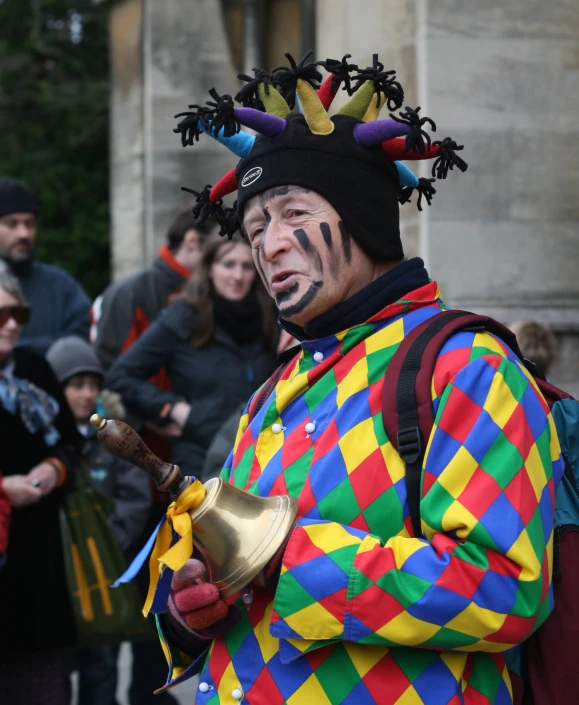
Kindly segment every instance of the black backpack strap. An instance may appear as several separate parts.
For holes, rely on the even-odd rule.
[[[437,359],[444,344],[455,333],[465,330],[479,330],[493,333],[502,339],[517,355],[519,351],[515,336],[501,324],[488,317],[458,310],[441,311],[416,327],[404,338],[389,365],[384,378],[382,397],[382,410],[384,426],[389,439],[406,464],[406,477],[407,497],[413,532],[416,537],[422,536],[420,513],[420,486],[425,449],[434,423],[434,417],[432,409],[431,384]]]

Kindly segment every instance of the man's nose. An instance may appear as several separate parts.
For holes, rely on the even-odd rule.
[[[282,253],[287,252],[291,249],[291,243],[292,231],[280,225],[277,225],[272,221],[269,226],[261,246],[261,253],[264,260],[268,261],[272,261]]]
[[[24,223],[20,222],[15,226],[14,231],[15,235],[20,239],[29,239],[32,233],[32,229]]]

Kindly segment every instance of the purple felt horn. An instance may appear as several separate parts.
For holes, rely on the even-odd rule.
[[[361,146],[368,147],[379,145],[388,140],[406,135],[410,132],[411,128],[408,124],[390,119],[357,124],[354,129],[354,136],[356,140]]]
[[[285,120],[275,115],[269,114],[253,108],[247,108],[242,107],[234,109],[234,113],[236,117],[242,125],[254,130],[269,138],[274,139],[280,136],[285,129],[286,125]]]

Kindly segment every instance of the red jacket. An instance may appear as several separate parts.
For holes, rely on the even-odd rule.
[[[2,486],[2,477],[0,474],[0,554],[6,553],[7,548],[11,514],[11,503],[9,498]]]

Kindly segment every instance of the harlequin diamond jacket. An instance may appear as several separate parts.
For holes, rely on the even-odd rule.
[[[243,415],[233,453],[222,476],[239,487],[261,496],[289,493],[299,499],[299,519],[285,551],[280,579],[274,596],[257,587],[249,609],[239,600],[243,620],[188,667],[183,654],[165,643],[172,685],[201,670],[197,705],[248,703],[252,705],[357,705],[376,703],[383,705],[507,705],[513,701],[503,653],[526,638],[546,618],[552,606],[551,577],[554,488],[563,471],[559,444],[549,410],[529,375],[507,346],[487,333],[461,332],[450,339],[440,353],[431,387],[435,419],[424,462],[420,511],[424,537],[413,538],[406,496],[404,464],[385,434],[380,413],[383,375],[399,343],[412,328],[445,307],[433,281],[388,306],[367,321],[335,335],[303,343],[301,355],[287,367],[275,390],[251,423]]]

